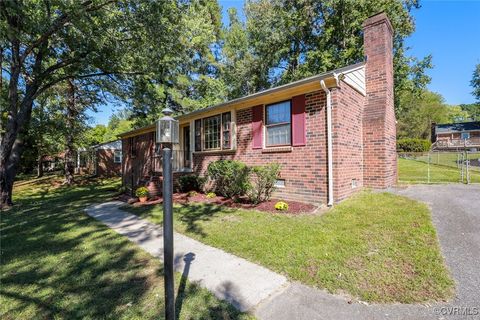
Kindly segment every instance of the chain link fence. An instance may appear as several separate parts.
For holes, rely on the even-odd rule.
[[[480,183],[480,152],[464,151],[429,151],[431,152],[409,153],[398,153],[399,175],[399,182],[412,183],[463,183],[467,184],[476,183]]]

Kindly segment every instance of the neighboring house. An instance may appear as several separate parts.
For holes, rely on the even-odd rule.
[[[432,124],[432,149],[437,150],[479,149],[480,147],[480,121],[476,121],[474,122],[455,123],[447,124]]]
[[[59,170],[63,170],[65,154],[64,152],[60,152],[54,155],[49,155],[45,156],[42,158],[42,162],[43,170],[46,172],[53,172]]]
[[[366,61],[253,94],[180,116],[180,144],[174,154],[174,166],[178,175],[190,171],[204,176],[208,164],[218,159],[236,159],[250,165],[258,165],[275,162],[281,163],[281,175],[277,183],[276,197],[319,203],[332,203],[344,199],[362,187],[385,188],[395,185],[397,177],[396,150],[396,131],[393,96],[393,68],[392,25],[384,13],[370,17],[364,23],[364,47]],[[119,135],[123,142],[123,163],[122,170],[123,184],[130,190],[154,180],[161,188],[161,160],[155,145],[155,124]]]
[[[121,175],[122,167],[122,140],[116,140],[95,145],[88,148],[80,148],[77,152],[77,173],[84,173],[93,174],[99,176],[114,176]]]

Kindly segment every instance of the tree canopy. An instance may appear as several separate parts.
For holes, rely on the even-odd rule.
[[[480,103],[480,63],[478,64],[477,64],[473,73],[472,79],[471,81],[471,85],[473,89],[473,91],[472,93],[479,103]]]

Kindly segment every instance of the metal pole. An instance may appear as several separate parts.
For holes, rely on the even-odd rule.
[[[165,320],[175,320],[175,308],[174,285],[173,258],[173,193],[172,160],[172,151],[169,147],[162,149],[163,189],[163,229],[164,251],[164,265],[165,299]]]
[[[470,162],[468,154],[468,151],[466,151],[466,180],[467,184],[470,184]]]
[[[429,151],[428,156],[428,160],[427,175],[427,180],[429,184],[430,182],[430,168],[431,156]]]

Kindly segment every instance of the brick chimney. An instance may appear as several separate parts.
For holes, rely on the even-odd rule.
[[[396,122],[394,110],[394,103],[393,56],[393,29],[390,21],[384,12],[370,17],[363,23],[364,39],[364,51],[366,58],[366,65],[365,76],[367,97],[366,95],[363,117],[364,165],[364,185],[375,188],[386,188],[395,185],[397,178],[396,143]]]

